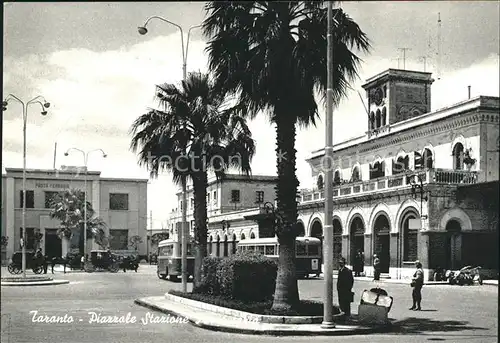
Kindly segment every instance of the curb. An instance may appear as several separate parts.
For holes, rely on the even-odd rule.
[[[169,309],[155,305],[142,299],[135,299],[134,303],[140,306],[144,307],[167,314],[176,316],[187,319],[189,323],[197,327],[208,330],[222,332],[255,335],[282,336],[310,336],[314,335],[319,336],[347,336],[388,332],[392,330],[394,323],[390,323],[384,326],[350,328],[331,330],[326,329],[310,330],[278,329],[249,329],[241,327],[237,328],[212,323],[187,317],[174,310]],[[302,324],[294,324],[298,326]]]
[[[26,286],[48,286],[53,285],[68,284],[71,282],[68,280],[55,280],[51,281],[31,282],[1,282],[1,286],[8,286],[13,287],[17,286],[21,287]]]

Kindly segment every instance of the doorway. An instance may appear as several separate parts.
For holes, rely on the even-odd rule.
[[[45,244],[45,256],[46,254],[49,258],[58,257],[62,257],[62,243],[60,238],[57,234],[57,229],[45,229],[45,238],[44,236]]]
[[[352,220],[350,228],[350,259],[349,264],[353,265],[354,263],[356,254],[358,250],[364,253],[364,236],[365,230],[363,222],[360,217],[357,217]]]
[[[446,262],[446,268],[448,269],[455,270],[461,268],[461,256],[462,242],[461,227],[460,223],[456,220],[451,220],[447,223],[446,228],[445,250]]]
[[[374,242],[374,254],[377,254],[379,256],[380,262],[381,273],[389,273],[390,261],[390,234],[389,221],[385,215],[379,215],[375,221],[374,226],[375,239]]]

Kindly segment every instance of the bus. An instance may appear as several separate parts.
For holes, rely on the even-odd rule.
[[[170,281],[177,281],[178,277],[182,277],[182,270],[181,266],[182,254],[182,246],[181,242],[175,239],[169,239],[158,242],[157,265],[157,275],[159,278],[164,280],[168,277]],[[192,246],[189,242],[187,245],[187,267],[188,277],[194,275],[194,256],[192,252]]]
[[[296,274],[298,278],[308,278],[310,274],[314,274],[319,277],[321,270],[322,261],[321,244],[322,244],[320,239],[313,237],[296,237]],[[265,238],[244,240],[239,242],[237,249],[239,251],[253,251],[264,255],[277,261],[279,256],[279,245],[277,237],[272,238]]]

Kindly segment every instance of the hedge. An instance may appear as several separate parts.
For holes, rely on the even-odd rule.
[[[256,254],[252,252],[240,252],[235,255],[224,258],[208,257],[204,259],[202,269],[202,281],[199,287],[195,291],[195,293],[214,295],[220,295],[228,299],[239,300],[245,302],[258,302],[272,299],[274,294],[277,271],[277,263],[274,261],[260,254]]]

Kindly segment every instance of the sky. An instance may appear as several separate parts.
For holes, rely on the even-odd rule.
[[[186,29],[204,21],[204,2],[112,2],[57,2],[4,3],[3,78],[3,96],[11,93],[26,101],[38,95],[44,96],[51,104],[48,116],[40,117],[38,108],[30,107],[27,130],[27,168],[52,169],[55,141],[57,145],[56,165],[83,165],[82,155],[63,156],[67,148],[76,147],[84,150],[103,149],[109,157],[102,160],[98,154],[90,156],[88,163],[89,170],[101,171],[103,177],[149,178],[148,170],[138,165],[136,155],[130,151],[130,127],[133,121],[150,107],[154,107],[155,84],[178,83],[182,77],[181,41],[178,29],[158,20],[149,22],[147,35],[139,35],[137,29],[149,16],[162,16]],[[359,54],[363,60],[358,78],[345,98],[334,111],[334,143],[364,134],[367,129],[366,114],[358,93],[365,94],[361,86],[367,79],[389,68],[403,68],[402,48],[407,48],[404,69],[424,71],[424,64],[422,56],[426,56],[425,71],[433,73],[435,81],[432,87],[432,111],[467,99],[467,85],[471,86],[472,96],[484,95],[499,96],[499,3],[495,1],[468,1],[399,2],[343,2],[339,5],[356,21],[371,41],[372,49],[369,55]],[[22,167],[22,118],[20,105],[12,103],[3,114],[2,151],[2,172],[7,167]],[[249,123],[258,148],[252,164],[252,173],[256,175],[275,175],[275,130],[264,114]],[[310,167],[305,160],[311,152],[324,147],[324,105],[317,126],[299,130],[296,141],[297,157],[297,174],[301,188],[313,187]],[[171,209],[176,207],[176,187],[171,181],[171,175],[166,173],[151,181],[148,190],[148,212],[152,211],[154,229],[165,225]],[[206,71],[207,56],[204,51],[206,39],[198,29],[193,29],[189,45],[187,71]],[[438,12],[441,18],[440,58],[438,58]]]

